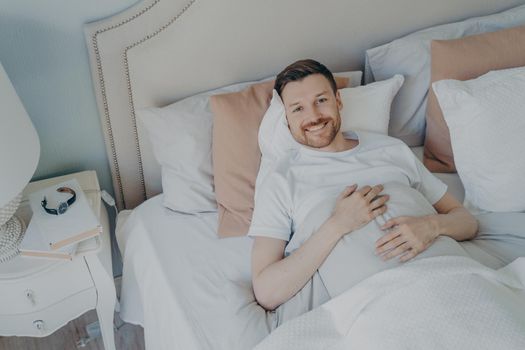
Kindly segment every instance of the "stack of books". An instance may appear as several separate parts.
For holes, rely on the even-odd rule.
[[[92,210],[80,185],[76,179],[72,179],[29,194],[29,201],[32,212],[32,216],[18,250],[22,256],[71,260],[75,254],[79,243],[101,234],[102,227]],[[63,214],[55,215],[47,213],[41,205],[42,200],[46,197],[49,207],[56,208],[59,203],[67,200],[71,195],[67,193],[60,193],[56,191],[60,187],[68,187],[74,190],[76,194],[76,199]]]

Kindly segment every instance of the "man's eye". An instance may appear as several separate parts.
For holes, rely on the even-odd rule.
[[[327,101],[327,98],[321,97],[323,98],[319,98],[318,101],[318,103],[323,103]]]
[[[296,108],[292,110],[293,113],[298,112],[302,110],[302,107],[296,107]]]

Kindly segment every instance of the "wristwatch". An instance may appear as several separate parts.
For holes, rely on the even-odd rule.
[[[67,201],[61,202],[59,204],[57,208],[56,209],[52,208],[47,208],[47,200],[45,196],[41,203],[41,204],[44,210],[48,213],[53,215],[57,215],[64,214],[71,205],[75,202],[76,198],[76,194],[74,190],[68,187],[61,187],[57,189],[57,192],[66,193],[68,193],[72,195]]]

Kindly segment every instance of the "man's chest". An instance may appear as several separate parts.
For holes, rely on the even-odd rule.
[[[357,184],[359,188],[367,185],[372,186],[389,182],[394,182],[410,186],[412,181],[410,172],[399,165],[386,162],[382,162],[354,164],[346,164],[341,162],[333,164],[326,164],[314,167],[310,166],[294,169],[291,182],[292,190],[292,200],[291,215],[294,222],[302,222],[307,215],[311,212],[312,208],[316,207],[319,203],[324,202],[328,205],[335,205],[336,198],[343,191],[345,187]]]

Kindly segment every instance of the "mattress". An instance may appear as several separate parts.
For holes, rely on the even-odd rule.
[[[123,258],[123,274],[121,300],[121,318],[127,322],[142,325],[145,329],[145,341],[147,349],[250,349],[266,336],[276,325],[276,313],[266,311],[256,303],[252,290],[250,266],[252,240],[247,237],[218,239],[216,235],[217,219],[216,213],[189,215],[172,211],[164,207],[161,194],[146,201],[132,211],[124,211],[119,214],[117,226],[117,239]],[[477,218],[487,233],[481,232],[475,241],[461,242],[462,247],[476,260],[492,268],[499,268],[525,253],[525,234],[495,235],[491,232],[514,232],[516,227],[525,227],[525,213],[505,213],[498,216],[481,216]]]

